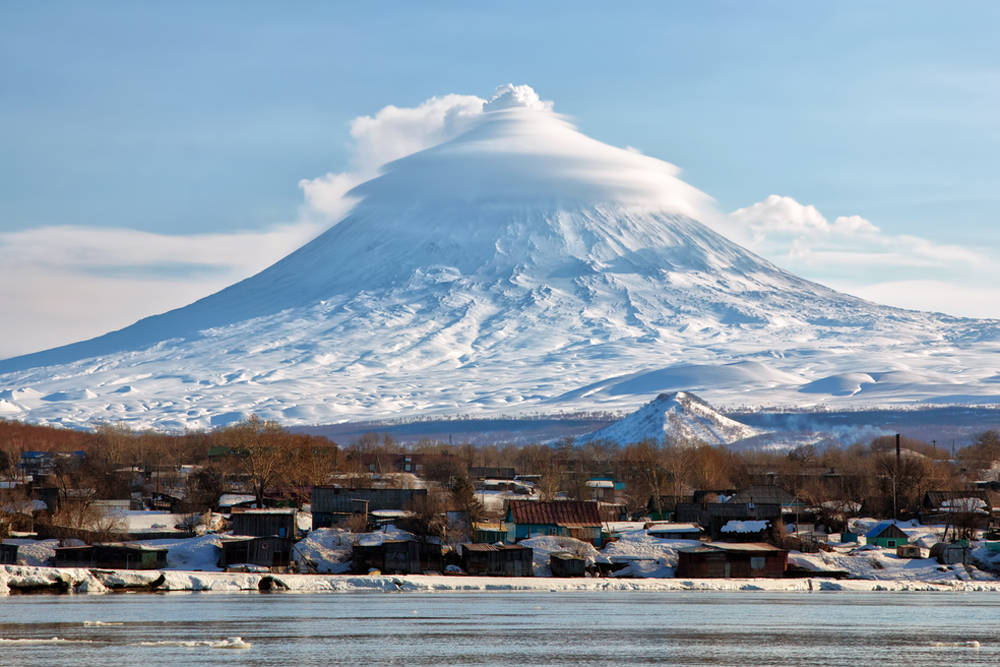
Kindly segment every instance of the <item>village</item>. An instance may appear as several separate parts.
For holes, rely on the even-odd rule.
[[[936,460],[931,446],[897,436],[850,451],[817,453],[806,448],[780,454],[738,455],[717,447],[644,442],[627,446],[558,444],[479,448],[428,443],[405,448],[373,433],[342,449],[330,441],[288,433],[276,424],[253,418],[214,433],[164,439],[114,426],[76,438],[82,449],[67,449],[65,441],[43,450],[24,447],[66,433],[4,422],[6,444],[17,441],[22,449],[4,448],[5,473],[0,484],[0,590],[11,593],[197,589],[236,585],[264,590],[308,587],[303,578],[329,583],[331,577],[436,578],[436,587],[461,587],[478,578],[615,581],[657,580],[698,581],[774,580],[772,584],[821,581],[826,590],[856,582],[902,582],[927,586],[1000,586],[1000,533],[994,523],[1000,485],[989,477],[996,434],[985,434],[958,459]],[[199,573],[178,584],[177,573]]]

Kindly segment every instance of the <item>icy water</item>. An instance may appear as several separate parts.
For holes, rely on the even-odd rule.
[[[1000,596],[995,594],[851,593],[774,594],[768,593],[497,593],[487,594],[200,594],[0,597],[0,664],[30,667],[66,665],[96,667],[235,665],[326,666],[331,665],[525,665],[704,665],[749,667],[759,665],[994,665],[1000,663]],[[232,648],[234,636],[241,636],[250,648]],[[959,645],[976,640],[980,648]]]

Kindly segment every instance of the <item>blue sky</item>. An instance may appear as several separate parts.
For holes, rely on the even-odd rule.
[[[926,241],[928,255],[940,246],[1000,255],[997,201],[1000,196],[1000,5],[993,3],[637,2],[624,7],[595,2],[431,3],[44,3],[8,2],[0,7],[0,280],[21,282],[20,299],[0,304],[23,314],[18,330],[0,331],[0,357],[91,335],[188,301],[262,267],[302,239],[278,233],[301,222],[304,202],[300,181],[352,169],[351,121],[391,105],[408,108],[450,93],[486,97],[501,83],[529,84],[590,136],[616,146],[631,146],[683,168],[682,178],[715,198],[722,212],[744,209],[775,194],[814,208],[827,219],[859,215],[880,229],[883,249],[904,236]],[[838,269],[837,261],[784,260],[785,249],[763,245],[753,249],[794,271],[870,298],[891,302],[903,283],[936,282],[898,297],[897,305],[992,316],[992,266],[962,273],[959,263],[898,262],[885,271]],[[135,243],[170,245],[192,235],[240,249],[239,262],[222,253],[184,261],[142,250],[144,259],[110,267],[93,245],[131,253]],[[15,272],[11,249],[55,236],[74,239],[76,271],[31,267],[20,250]],[[100,283],[81,284],[80,275],[101,277]],[[948,293],[965,289],[965,299],[947,298]]]

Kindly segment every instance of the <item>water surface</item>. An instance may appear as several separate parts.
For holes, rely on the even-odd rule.
[[[760,665],[958,665],[996,665],[1000,658],[1000,595],[985,593],[919,593],[613,592],[523,593],[500,592],[432,594],[119,594],[100,596],[9,596],[0,601],[0,666],[78,665],[92,667],[238,665],[326,666],[331,665],[693,665],[748,667]],[[252,645],[247,649],[215,648],[236,635]],[[962,643],[977,640],[981,648],[933,645]],[[39,643],[6,640],[51,640],[54,636],[69,642]]]

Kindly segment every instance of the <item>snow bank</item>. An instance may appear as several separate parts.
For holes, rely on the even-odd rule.
[[[550,554],[554,552],[568,552],[585,559],[587,566],[592,565],[596,562],[607,562],[606,558],[592,545],[570,537],[552,536],[538,536],[518,542],[520,546],[533,548],[533,568],[535,576],[547,577],[551,576],[551,570],[549,566]]]
[[[311,531],[308,536],[295,545],[293,557],[300,563],[300,568],[306,571],[314,571],[321,574],[340,574],[349,572],[351,568],[354,534],[333,528],[324,528]]]

